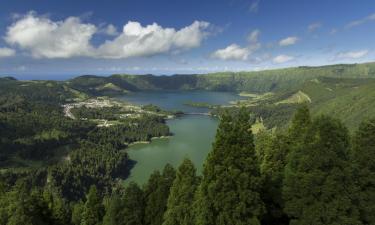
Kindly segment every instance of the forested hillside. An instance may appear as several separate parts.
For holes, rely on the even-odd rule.
[[[0,79],[0,224],[9,225],[23,224],[122,225],[152,225],[195,224],[200,225],[259,224],[334,225],[338,224],[359,225],[375,224],[375,210],[372,204],[375,200],[375,183],[373,161],[375,150],[375,122],[372,118],[375,112],[375,92],[374,63],[353,65],[339,65],[323,67],[308,67],[245,73],[223,73],[202,75],[156,76],[115,75],[108,77],[84,76],[67,81],[19,81],[10,77]],[[124,150],[131,142],[150,141],[152,137],[171,135],[164,119],[175,114],[153,105],[137,106],[98,96],[124,94],[131,91],[166,90],[193,90],[197,89],[239,91],[248,98],[225,106],[213,106],[203,103],[196,105],[200,107],[210,107],[211,113],[218,116],[220,122],[213,146],[204,164],[202,175],[198,175],[194,164],[188,158],[176,169],[168,164],[163,171],[155,171],[144,186],[133,183],[123,185],[134,162]],[[253,133],[255,124],[266,127]]]
[[[159,108],[151,107],[144,109],[129,105],[120,107],[110,106],[103,108],[82,108],[73,112],[73,119],[65,115],[63,104],[71,103],[78,99],[80,104],[95,104],[112,103],[108,100],[102,102],[96,99],[88,103],[80,101],[86,94],[67,88],[62,82],[48,81],[18,81],[12,78],[1,78],[0,83],[0,179],[6,186],[12,186],[23,180],[27,188],[38,188],[47,187],[56,194],[68,200],[77,200],[83,197],[91,185],[95,184],[100,193],[110,193],[119,181],[117,179],[125,179],[133,163],[128,157],[126,152],[122,151],[128,144],[138,141],[150,141],[152,137],[169,135],[169,128],[165,123],[164,114],[153,112]],[[104,119],[106,126],[99,126]],[[125,113],[129,117],[122,117]],[[111,119],[111,123],[105,119]]]
[[[71,159],[75,166],[70,169],[56,166],[56,171],[67,171],[70,175],[59,184],[47,182],[44,187],[35,185],[36,180],[44,174],[15,178],[10,182],[2,177],[0,188],[0,224],[53,224],[94,225],[98,224],[109,225],[161,225],[184,224],[213,225],[243,224],[250,225],[267,224],[330,225],[343,224],[352,225],[375,224],[373,201],[375,201],[375,187],[373,162],[375,146],[372,140],[375,138],[375,120],[363,121],[352,137],[340,120],[327,116],[311,117],[307,106],[302,106],[296,113],[287,130],[276,132],[263,131],[254,136],[249,129],[253,122],[244,108],[235,115],[225,113],[221,118],[213,147],[206,160],[202,176],[197,176],[195,167],[189,159],[185,159],[176,170],[167,164],[162,172],[155,171],[143,188],[134,183],[125,186],[113,185],[110,191],[104,189],[99,181],[92,184],[85,196],[70,198],[64,197],[64,190],[77,191],[86,184],[74,182],[75,177],[101,171],[105,173],[99,177],[107,177],[109,167],[118,168],[110,158],[118,158],[108,155],[105,164],[96,162],[93,171],[78,167],[84,161],[101,160],[95,157],[97,149],[80,151]],[[63,186],[73,182],[76,186],[65,190]],[[55,184],[63,189],[54,189]]]

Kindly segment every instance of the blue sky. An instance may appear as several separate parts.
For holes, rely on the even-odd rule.
[[[331,0],[327,1],[295,0],[247,0],[185,1],[175,0],[147,1],[143,0],[133,1],[122,0],[106,1],[67,0],[61,1],[39,0],[2,0],[0,4],[0,75],[13,75],[24,78],[74,76],[84,74],[94,74],[105,75],[117,73],[146,74],[204,73],[229,70],[234,71],[267,69],[306,65],[318,65],[375,61],[375,4],[373,0]]]

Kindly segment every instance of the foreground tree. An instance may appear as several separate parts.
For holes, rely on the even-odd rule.
[[[288,136],[282,133],[278,134],[271,134],[271,132],[265,131],[257,135],[256,147],[258,152],[262,152],[262,158],[260,166],[260,169],[263,181],[262,191],[261,195],[266,207],[266,214],[262,218],[262,224],[279,224],[277,225],[289,224],[289,220],[286,214],[283,212],[284,204],[283,200],[281,196],[284,176],[284,171],[287,160],[287,156],[290,148],[288,140],[289,140]]]
[[[156,171],[151,175],[147,184],[144,191],[146,204],[145,209],[145,221],[144,221],[146,225],[161,225],[163,222],[163,217],[167,207],[167,202],[170,190],[175,177],[176,173],[174,169],[171,165],[167,164],[163,170],[162,174],[158,171]]]
[[[117,195],[119,194],[113,194],[108,201],[105,211],[105,214],[103,218],[103,225],[119,225],[123,224],[123,218],[121,218],[121,214],[120,214],[123,207],[122,205],[121,196]]]
[[[242,108],[237,115],[231,116],[228,114],[224,114],[221,119],[216,136],[212,151],[209,154],[206,162],[204,166],[203,179],[199,189],[197,204],[197,213],[196,224],[203,225],[227,225],[231,224],[242,225],[256,225],[260,224],[260,217],[264,211],[264,206],[260,196],[261,180],[260,173],[253,142],[253,136],[251,132],[251,123],[249,120],[249,114]]]
[[[356,208],[352,201],[353,191],[353,187],[350,183],[350,165],[348,160],[349,146],[349,137],[347,129],[339,121],[329,117],[321,116],[315,120],[310,127],[302,145],[298,145],[290,154],[286,168],[283,190],[283,195],[285,202],[285,212],[290,216],[292,225],[330,225],[337,224],[356,225],[360,224]]]
[[[193,164],[189,159],[185,159],[179,167],[177,171],[176,177],[171,188],[170,194],[168,200],[167,206],[167,210],[164,216],[164,221],[163,225],[194,225],[194,219],[192,207],[193,203],[194,195],[199,182],[199,180],[196,174],[196,170]]]
[[[142,225],[144,222],[144,211],[145,205],[143,193],[142,189],[135,183],[130,183],[128,187],[126,188],[124,196],[122,200],[122,207],[123,207],[119,216],[119,218],[123,221],[119,224],[128,225]]]
[[[308,130],[311,125],[311,119],[309,110],[307,105],[304,104],[297,110],[292,119],[289,128],[287,132],[281,131],[277,133],[266,131],[257,134],[256,145],[257,154],[260,160],[260,169],[263,179],[262,198],[266,206],[267,212],[262,219],[262,224],[289,224],[289,219],[284,210],[284,202],[282,198],[282,188],[284,177],[284,172],[289,153],[294,151],[303,145]]]
[[[101,198],[100,197],[95,186],[91,186],[89,192],[87,196],[87,199],[85,203],[82,218],[81,225],[96,225],[100,224],[104,213],[104,211]]]
[[[358,189],[356,192],[357,194],[358,202],[360,213],[360,217],[364,224],[375,224],[375,204],[374,206],[375,198],[375,138],[375,118],[361,123],[358,130],[354,136],[353,145],[353,149],[351,157],[353,165],[353,176],[357,185]]]

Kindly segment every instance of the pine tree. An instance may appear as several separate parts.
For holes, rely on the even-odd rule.
[[[299,141],[303,140],[304,136],[309,128],[311,124],[311,118],[309,109],[307,105],[303,104],[300,108],[298,108],[292,119],[288,132],[289,132],[289,138],[296,144],[295,142],[299,140]]]
[[[253,142],[253,136],[251,132],[251,123],[249,120],[249,114],[242,108],[237,115],[231,116],[227,113],[222,116],[213,146],[213,150],[209,154],[204,166],[203,179],[198,191],[197,208],[198,214],[196,220],[196,224],[201,225],[227,225],[231,224],[242,225],[256,225],[260,224],[260,218],[264,211],[264,206],[260,197],[261,179],[259,169],[259,164],[256,158],[255,150]]]
[[[19,224],[26,225],[33,225],[32,221],[32,217],[28,215],[27,214],[25,207],[20,202],[15,205],[15,210],[12,214],[7,223],[7,225],[21,225]]]
[[[184,159],[184,160],[177,170],[177,174],[170,191],[170,194],[168,200],[166,213],[164,215],[164,221],[163,225],[194,225],[194,219],[192,207],[195,192],[199,182],[198,176],[197,178],[196,174],[196,170],[192,162],[188,159]]]
[[[122,218],[120,218],[120,213],[123,207],[122,204],[120,197],[116,194],[113,194],[108,201],[108,204],[105,210],[105,214],[103,218],[103,225],[120,225],[122,221],[123,222]]]
[[[82,216],[84,209],[84,204],[81,200],[80,202],[74,204],[72,211],[71,219],[71,223],[74,225],[80,225],[82,220]]]
[[[99,196],[97,192],[97,189],[94,185],[90,187],[85,204],[82,217],[81,225],[96,225],[100,224],[103,216],[104,211],[100,196]]]
[[[353,144],[353,150],[351,155],[351,159],[353,164],[353,176],[358,188],[356,192],[357,196],[360,213],[360,217],[364,224],[375,224],[375,204],[374,206],[375,198],[375,138],[375,119],[365,121],[360,124],[359,128],[354,137]]]
[[[257,135],[256,142],[256,146],[257,154],[261,161],[260,168],[263,180],[262,198],[266,205],[267,212],[262,219],[262,223],[267,224],[289,224],[289,220],[288,217],[283,210],[284,208],[284,202],[282,198],[282,187],[285,167],[287,163],[287,158],[288,154],[301,146],[304,142],[307,132],[311,125],[311,119],[308,105],[304,104],[299,108],[298,108],[291,121],[289,128],[285,134],[283,131],[276,134],[268,133],[264,132]]]
[[[161,225],[163,222],[163,216],[166,210],[168,197],[169,196],[170,188],[172,184],[175,177],[175,170],[171,165],[167,164],[163,170],[163,174],[161,176],[160,172],[156,171],[150,176],[148,183],[145,188],[145,199],[146,203],[145,210],[145,225]]]
[[[143,193],[142,189],[135,183],[133,183],[133,182],[129,184],[125,190],[125,192],[124,196],[122,200],[122,205],[123,207],[119,215],[122,220],[123,221],[119,224],[126,225],[142,225],[144,222],[144,215],[145,205]]]
[[[304,139],[303,144],[299,146],[291,152],[288,158],[288,163],[286,167],[283,191],[283,197],[285,201],[285,211],[292,219],[290,224],[309,225],[354,224],[359,225],[358,214],[355,207],[352,202],[351,197],[353,189],[350,183],[350,176],[348,156],[349,146],[349,137],[347,129],[343,126],[341,122],[325,116],[321,116],[314,121],[310,127]]]
[[[283,201],[281,196],[282,190],[282,186],[284,175],[284,171],[287,160],[287,156],[289,151],[289,145],[288,138],[284,133],[272,134],[261,134],[261,140],[258,140],[258,134],[257,136],[256,147],[258,152],[263,151],[262,160],[260,166],[260,170],[263,178],[262,199],[266,206],[267,212],[262,219],[262,224],[276,224],[280,225],[285,224],[290,224],[287,215],[283,211]]]

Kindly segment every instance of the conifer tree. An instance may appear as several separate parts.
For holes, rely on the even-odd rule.
[[[84,209],[84,204],[81,200],[73,205],[71,219],[71,223],[74,225],[80,225],[82,220],[82,216]]]
[[[119,225],[124,223],[123,218],[121,218],[121,211],[123,208],[122,202],[120,196],[116,194],[113,194],[108,201],[108,205],[105,210],[105,214],[103,218],[103,225]]]
[[[260,196],[261,180],[259,169],[259,164],[256,158],[255,150],[253,142],[253,136],[251,132],[251,122],[249,119],[249,114],[242,108],[237,115],[231,116],[226,112],[222,117],[218,129],[212,151],[209,154],[204,166],[203,179],[198,191],[196,224],[201,225],[226,225],[230,224],[243,225],[256,225],[260,224],[260,218],[264,211],[264,206]]]
[[[84,207],[84,209],[82,217],[81,225],[96,225],[100,224],[103,216],[104,211],[101,199],[99,195],[98,194],[97,189],[94,185],[90,187]]]
[[[290,224],[287,215],[283,211],[283,201],[281,196],[282,190],[282,186],[284,175],[284,171],[287,160],[287,156],[289,151],[289,146],[288,137],[284,133],[272,134],[267,134],[261,133],[261,140],[258,140],[258,136],[257,134],[256,148],[263,153],[260,169],[263,180],[262,193],[262,199],[266,206],[267,211],[262,220],[262,224],[276,224],[280,225],[285,224]]]
[[[288,158],[288,163],[286,167],[283,191],[283,197],[285,201],[285,212],[290,216],[292,225],[329,225],[337,224],[356,225],[360,224],[357,211],[351,200],[353,188],[350,184],[350,176],[348,156],[349,146],[349,136],[347,130],[340,121],[325,116],[321,116],[314,121],[310,127],[304,139],[303,144],[299,146],[291,152]]]
[[[353,150],[351,155],[351,159],[353,164],[353,177],[358,188],[356,192],[357,196],[358,204],[360,212],[360,217],[364,224],[375,224],[375,161],[375,119],[365,121],[360,124],[359,128],[354,137],[353,144]]]
[[[288,154],[298,148],[302,145],[307,134],[307,132],[311,125],[311,119],[308,105],[304,104],[298,108],[291,121],[289,128],[286,133],[282,132],[275,134],[263,132],[258,135],[257,134],[256,145],[257,154],[261,161],[260,168],[263,180],[262,198],[266,205],[267,212],[262,219],[262,223],[269,224],[289,224],[289,220],[288,217],[283,210],[284,208],[284,202],[282,198],[282,187],[284,176],[284,170],[287,163],[287,158]]]
[[[192,207],[194,199],[194,195],[199,181],[198,177],[196,175],[196,170],[190,159],[185,159],[179,167],[177,171],[176,177],[171,188],[170,193],[168,200],[167,206],[167,210],[164,216],[164,221],[163,225],[194,225],[194,219]]]
[[[122,209],[119,216],[123,222],[119,224],[128,225],[142,225],[144,222],[144,215],[145,205],[143,193],[142,189],[135,183],[131,182],[125,190],[125,192],[124,196],[122,200]]]
[[[309,109],[307,105],[303,104],[300,108],[298,108],[292,119],[289,129],[289,137],[294,143],[292,144],[296,145],[296,141],[301,141],[309,128],[311,124],[311,118]]]
[[[169,193],[171,187],[175,177],[175,169],[170,165],[168,164],[164,167],[162,175],[160,172],[156,171],[150,176],[148,183],[145,188],[145,199],[146,203],[145,210],[145,225],[161,225],[163,222],[163,217],[166,210]]]

